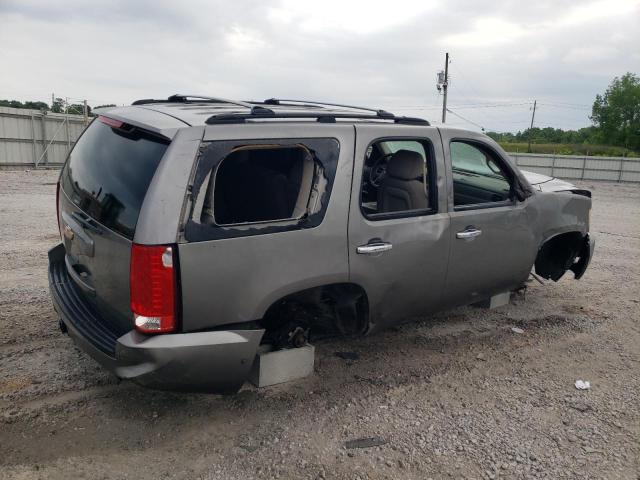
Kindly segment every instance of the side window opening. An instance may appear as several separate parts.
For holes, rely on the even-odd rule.
[[[512,185],[509,180],[510,176],[500,161],[489,151],[471,143],[462,141],[451,141],[450,147],[452,166],[454,201],[454,207],[464,207],[478,205],[507,202],[514,198]]]
[[[184,222],[179,235],[182,241],[195,242],[281,232],[318,227],[322,222],[327,210],[338,162],[340,144],[335,138],[302,138],[294,139],[253,140],[237,141],[222,140],[210,142],[202,146],[192,174],[192,179],[184,208]]]
[[[231,152],[216,168],[214,174],[210,176],[205,195],[200,222],[223,226],[267,222],[275,222],[299,219],[307,214],[316,167],[310,152],[302,146],[288,147],[261,146],[239,147]]]
[[[432,150],[429,143],[421,140],[390,139],[375,142],[368,148],[364,164],[361,192],[361,209],[364,215],[371,219],[432,213],[437,211],[435,189],[435,173]]]

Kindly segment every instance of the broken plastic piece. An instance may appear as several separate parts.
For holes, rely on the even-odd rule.
[[[357,352],[345,351],[340,351],[334,353],[335,356],[345,360],[349,360],[354,361],[359,359],[359,355]]]
[[[369,438],[363,438],[351,440],[345,442],[345,449],[363,448],[367,448],[384,445],[388,442],[384,439],[379,437],[373,437]]]
[[[578,379],[580,380],[576,380],[575,385],[576,389],[583,390],[589,390],[590,388],[590,383],[589,381],[585,381]]]

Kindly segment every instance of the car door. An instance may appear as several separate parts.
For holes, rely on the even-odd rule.
[[[497,293],[515,288],[528,277],[536,254],[535,236],[531,226],[531,198],[518,199],[516,193],[518,180],[513,165],[482,135],[448,129],[441,131],[449,181],[450,236],[451,250],[445,289],[444,302],[447,306],[472,303]]]
[[[356,144],[349,221],[349,259],[350,281],[363,287],[367,294],[369,303],[371,330],[396,322],[404,318],[433,311],[440,307],[449,251],[449,217],[446,211],[446,179],[444,171],[444,160],[438,131],[434,127],[362,124],[356,126]],[[421,156],[420,175],[422,183],[401,171],[397,179],[385,171],[389,164],[405,168],[419,168],[416,155]],[[396,202],[413,202],[406,205]],[[423,188],[424,198],[419,194]],[[387,201],[388,197],[396,200]]]

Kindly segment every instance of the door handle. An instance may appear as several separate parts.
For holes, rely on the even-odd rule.
[[[478,236],[482,234],[482,231],[473,227],[467,227],[466,229],[460,232],[456,233],[456,238],[461,239],[471,239]]]
[[[392,249],[392,244],[387,242],[377,241],[376,242],[372,242],[364,245],[358,246],[356,250],[358,254],[368,255],[372,255],[377,254],[388,251]]]

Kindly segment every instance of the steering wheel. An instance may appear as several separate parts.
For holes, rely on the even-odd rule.
[[[393,155],[393,153],[389,153],[382,156],[376,160],[372,166],[369,171],[369,183],[375,187],[379,187],[382,179],[386,176],[387,166],[388,159]]]

